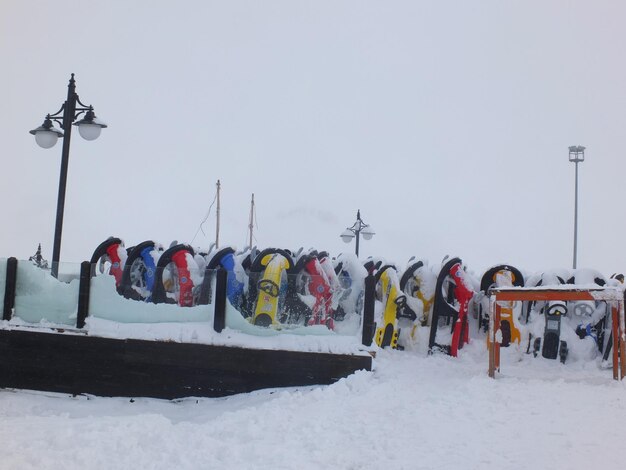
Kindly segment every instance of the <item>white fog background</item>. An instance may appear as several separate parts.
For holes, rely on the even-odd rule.
[[[377,234],[361,244],[361,257],[380,255],[403,266],[412,255],[438,263],[445,254],[460,256],[476,272],[503,261],[531,271],[572,266],[574,165],[568,162],[568,145],[586,145],[586,160],[580,167],[578,267],[595,267],[607,275],[626,269],[624,198],[624,132],[626,128],[625,3],[610,1],[474,1],[229,1],[3,1],[0,5],[0,129],[2,153],[0,256],[29,257],[41,241],[46,258],[51,259],[61,148],[39,149],[28,131],[40,125],[46,114],[57,111],[65,99],[70,73],[75,73],[79,97],[109,126],[96,141],[87,143],[75,131],[72,137],[61,261],[88,260],[94,247],[111,234],[123,238],[128,246],[146,240],[190,242],[214,197],[216,180],[222,180],[222,244],[246,245],[250,197],[254,192],[257,205],[257,246],[316,247],[335,254],[355,247],[343,244],[338,234],[353,223],[358,209]],[[214,211],[210,217],[194,244],[208,246],[215,236]]]

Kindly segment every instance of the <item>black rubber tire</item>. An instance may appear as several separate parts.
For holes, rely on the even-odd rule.
[[[549,359],[556,359],[558,356],[560,341],[559,336],[555,333],[550,332],[546,334],[544,333],[542,353],[542,357]]]
[[[413,276],[415,271],[420,268],[424,266],[423,262],[421,261],[417,261],[419,262],[414,263],[408,267],[402,275],[400,281],[400,288],[404,293],[404,290],[409,279]]]
[[[568,349],[567,342],[563,340],[560,341],[559,354],[559,358],[561,363],[564,364],[566,361],[568,354]]]
[[[387,269],[391,269],[396,270],[395,266],[393,265],[382,265],[377,271],[374,277],[377,283],[379,282],[382,275]]]
[[[299,273],[303,270],[305,266],[310,260],[314,258],[315,257],[309,254],[305,254],[300,257],[293,268],[293,272],[295,273]]]
[[[286,271],[290,271],[294,268],[294,263],[292,257],[286,250],[275,248],[267,248],[258,253],[258,254],[252,262],[250,268],[250,272],[262,272],[266,267],[262,265],[262,261],[264,257],[270,254],[279,254],[286,258],[289,265]]]
[[[487,293],[488,289],[494,284],[493,278],[497,272],[502,271],[508,271],[512,273],[515,278],[513,285],[517,287],[524,287],[524,278],[520,271],[516,268],[510,265],[502,264],[493,267],[487,270],[482,276],[481,281],[480,288],[482,292]]]
[[[271,317],[267,314],[260,314],[255,318],[254,323],[255,325],[263,327],[267,327],[271,326],[272,322],[272,321]]]
[[[217,252],[210,260],[207,265],[207,269],[216,269],[220,266],[222,266],[221,261],[223,257],[229,254],[234,254],[235,250],[231,247],[225,247]]]

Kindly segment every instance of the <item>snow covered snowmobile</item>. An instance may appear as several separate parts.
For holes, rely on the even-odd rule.
[[[128,256],[123,271],[121,285],[121,294],[126,298],[136,300],[143,300],[147,302],[151,302],[155,283],[156,269],[156,264],[163,251],[162,247],[151,240],[146,240],[129,249]]]
[[[367,275],[367,271],[359,261],[355,254],[349,253],[350,254],[342,253],[333,260],[333,266],[341,291],[341,295],[338,299],[335,315],[335,320],[342,320],[349,314],[355,314],[360,315],[363,309],[364,291],[364,280]]]
[[[418,339],[417,332],[419,327],[429,325],[429,320],[431,316],[435,293],[435,288],[437,276],[430,268],[426,261],[420,260],[416,261],[413,256],[409,261],[408,265],[400,278],[400,289],[406,296],[406,303],[403,309],[399,313],[399,328],[404,330],[404,334],[399,340],[402,345],[406,347],[412,344]]]
[[[201,296],[203,297],[199,302],[200,304],[209,303],[210,299],[211,285],[211,273],[220,267],[226,270],[227,274],[227,285],[226,289],[227,297],[233,307],[239,310],[244,302],[244,289],[245,285],[242,279],[240,281],[240,276],[243,272],[243,267],[241,267],[234,248],[230,247],[226,247],[212,254],[208,254],[209,259],[206,265],[204,277],[201,290]]]
[[[184,244],[175,244],[163,252],[158,261],[156,268],[156,273],[154,289],[152,299],[153,303],[176,303],[181,306],[194,306],[194,287],[201,284],[199,269],[194,259],[194,251],[191,246]]]
[[[98,271],[101,275],[107,273],[115,277],[116,288],[119,292],[121,288],[123,269],[127,255],[123,242],[120,238],[110,237],[100,244],[94,251],[90,260],[91,268],[91,276],[95,276]]]
[[[407,297],[407,304],[405,311],[413,316],[413,320],[423,326],[426,326],[430,317],[434,301],[436,280],[437,278],[424,261],[421,260],[411,263],[411,259],[408,266],[400,278],[400,287]]]
[[[344,289],[335,270],[332,259],[327,251],[320,251],[317,256],[322,270],[326,276],[329,284],[328,307],[332,312],[333,318],[333,322],[336,320],[343,320],[345,313],[342,315],[337,315],[337,313],[340,301],[348,296],[350,292]]]
[[[505,264],[501,264],[488,269],[482,276],[480,285],[481,301],[478,307],[478,323],[480,328],[487,333],[489,326],[489,289],[493,287],[510,287],[515,286],[520,287],[524,287],[524,278],[521,272],[517,268]],[[511,343],[521,343],[521,335],[517,316],[515,312],[516,306],[516,302],[510,302],[500,303],[500,324],[495,327],[502,332],[502,338],[500,345],[507,348]],[[487,341],[489,345],[490,339],[487,335]]]
[[[332,304],[332,289],[328,278],[321,265],[316,251],[312,251],[308,253],[301,255],[298,259],[293,270],[297,275],[296,286],[298,297],[301,302],[290,302],[301,307],[295,307],[303,314],[305,325],[325,325],[330,329],[334,329],[334,324]],[[294,311],[294,306],[290,304],[290,311]],[[309,302],[305,301],[310,298]]]
[[[589,338],[593,340],[596,345],[599,352],[606,351],[608,344],[608,338],[611,334],[611,325],[606,321],[609,308],[606,302],[602,301],[578,301],[576,302],[568,302],[568,309],[571,314],[572,321],[576,326],[576,334],[581,339]],[[572,277],[568,278],[568,284],[583,286],[593,285],[602,287],[607,285],[607,280],[600,272],[590,269],[577,269]]]
[[[465,272],[460,258],[452,258],[443,265],[436,282],[435,295],[429,340],[429,352],[442,351],[454,357],[458,355],[458,350],[462,348],[465,343],[469,342],[468,323],[468,306],[474,292]],[[440,323],[451,327],[450,345],[443,344],[437,340]]]
[[[562,332],[562,322],[567,314],[567,303],[560,301],[551,301],[547,302],[528,302],[527,313],[530,334],[528,351],[532,340],[532,352],[536,358],[540,351],[543,358],[554,359],[558,357],[563,364],[569,352],[567,341],[561,338]],[[544,286],[556,286],[565,284],[564,276],[555,273],[542,273],[540,277],[532,277],[528,279],[527,286],[531,287]],[[543,315],[543,322],[540,320]]]
[[[548,271],[537,275],[529,276],[525,281],[525,287],[554,286],[562,285],[566,283],[565,279],[569,277],[570,272]],[[543,313],[543,308],[545,304],[540,302],[538,303],[534,301],[528,301],[524,307],[523,319],[526,323],[530,323],[533,320],[532,315],[533,312]]]
[[[282,306],[280,300],[286,294],[288,281],[287,277],[288,271],[291,271],[294,265],[291,255],[285,250],[272,248],[268,248],[260,252],[255,258],[250,267],[248,297],[252,308],[248,309],[252,312],[251,322],[256,325],[267,327],[286,321],[285,314],[279,316],[279,308]]]
[[[559,357],[561,362],[565,363],[568,353],[568,346],[566,341],[561,339],[561,327],[562,319],[567,313],[567,308],[566,303],[554,301],[548,303],[544,311],[545,323],[545,328],[542,337],[535,337],[533,345],[533,354],[536,358],[540,350],[543,357],[549,359],[555,359]]]
[[[401,291],[395,266],[391,265],[383,265],[375,271],[376,289],[376,299],[382,303],[382,311],[376,317],[376,325],[374,339],[377,345],[383,348],[390,345],[393,349],[399,349],[398,341],[400,332],[398,325],[398,319],[402,311],[406,305],[406,297]]]

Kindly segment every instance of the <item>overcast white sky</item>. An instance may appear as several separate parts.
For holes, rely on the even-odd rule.
[[[95,142],[83,141],[76,131],[72,138],[61,261],[83,261],[109,234],[123,238],[128,246],[147,239],[191,241],[214,196],[216,179],[222,179],[222,244],[245,245],[251,192],[256,194],[258,226],[255,236],[258,246],[315,247],[335,253],[355,248],[342,243],[338,235],[354,221],[358,208],[377,236],[361,244],[361,256],[381,255],[403,266],[413,254],[437,264],[445,254],[458,255],[477,271],[505,261],[531,271],[572,265],[575,166],[568,162],[568,145],[586,145],[586,161],[580,166],[579,267],[593,267],[607,274],[626,270],[623,137],[626,126],[626,3],[615,1],[315,1],[108,1],[104,2],[3,0],[0,4],[0,88],[3,179],[0,185],[0,256],[29,257],[41,241],[46,258],[51,259],[61,148],[39,149],[28,131],[42,123],[45,114],[57,111],[65,99],[70,73],[75,72],[79,97],[110,125]],[[196,242],[207,246],[215,235],[213,213]]]

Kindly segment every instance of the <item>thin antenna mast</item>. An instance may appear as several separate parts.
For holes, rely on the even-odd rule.
[[[253,244],[253,236],[254,214],[254,193],[252,193],[251,201],[251,205],[249,223],[249,247],[252,248]]]
[[[217,192],[216,199],[217,197],[216,216],[216,228],[215,249],[219,248],[219,241],[220,219],[220,189],[221,187],[220,180],[217,180]]]

